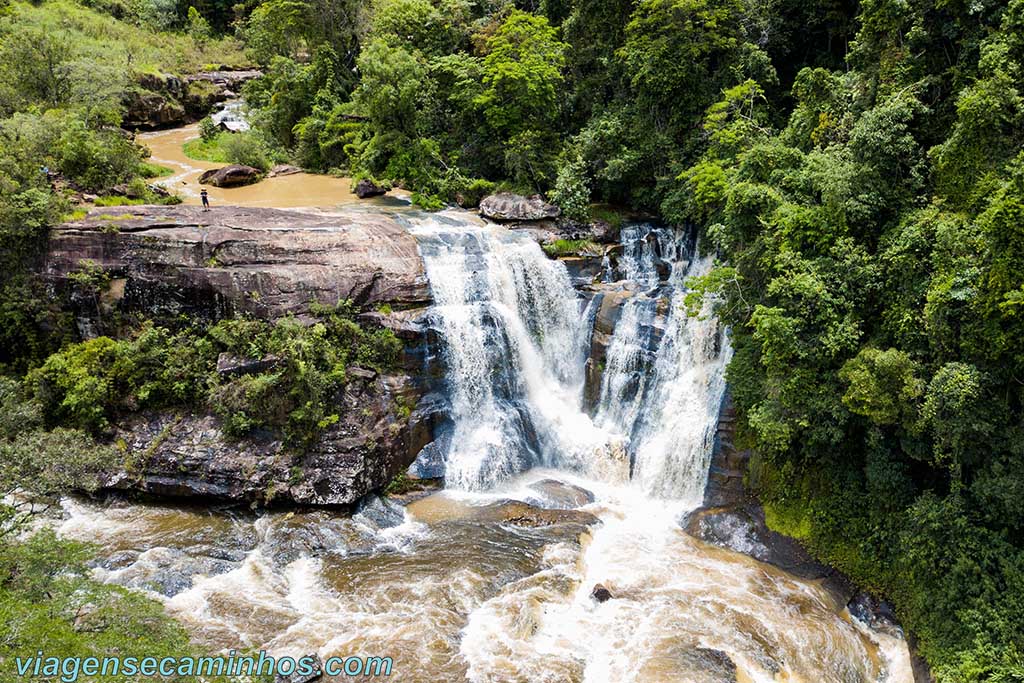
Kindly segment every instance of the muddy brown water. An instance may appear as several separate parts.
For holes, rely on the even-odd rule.
[[[149,591],[208,649],[265,648],[275,655],[390,656],[395,663],[390,680],[417,683],[466,680],[492,683],[723,683],[730,681],[829,683],[911,682],[907,649],[903,640],[872,632],[857,622],[822,587],[728,550],[708,546],[684,534],[672,506],[650,501],[631,487],[571,478],[563,472],[534,472],[492,494],[439,493],[404,507],[379,502],[350,518],[326,511],[255,514],[175,506],[66,500],[62,535],[101,544],[105,554],[95,570],[100,579]],[[496,523],[477,513],[482,504],[537,495],[525,483],[555,476],[595,491],[596,501],[584,508],[602,521],[588,530],[572,523],[531,529]],[[589,597],[595,583],[605,584],[615,597],[600,605]]]
[[[209,185],[201,186],[198,181],[203,172],[225,166],[225,164],[190,159],[183,153],[182,145],[199,137],[198,123],[176,129],[140,134],[137,139],[151,151],[150,162],[172,168],[175,174],[153,181],[179,195],[185,204],[200,205],[200,189],[207,188],[212,207],[227,205],[278,208],[334,208],[352,204],[360,201],[351,191],[351,179],[315,174],[301,173],[264,179],[256,184],[235,188],[217,188]]]

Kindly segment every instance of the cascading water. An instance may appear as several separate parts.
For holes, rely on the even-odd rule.
[[[704,490],[717,417],[725,387],[724,370],[732,353],[723,330],[707,308],[698,315],[690,315],[685,307],[686,278],[706,274],[712,266],[711,256],[698,257],[695,244],[685,235],[668,228],[642,224],[623,229],[623,253],[618,269],[626,286],[640,284],[648,290],[626,301],[608,351],[597,418],[598,424],[628,436],[634,478],[648,494],[699,504]],[[659,265],[669,273],[664,283],[659,283]]]
[[[454,429],[446,457],[445,483],[452,488],[486,490],[533,466],[585,468],[593,454],[609,440],[580,409],[587,336],[580,301],[562,264],[548,259],[530,236],[485,224],[467,225],[463,214],[456,219],[443,215],[420,219],[414,223],[435,301],[434,314],[443,338]]]
[[[679,518],[700,502],[730,347],[713,317],[689,317],[682,308],[686,277],[706,273],[711,261],[697,257],[692,242],[671,230],[647,225],[625,226],[620,258],[609,258],[600,289],[624,301],[606,356],[593,418],[582,409],[592,306],[585,307],[561,263],[547,259],[529,236],[486,223],[463,212],[407,216],[418,239],[435,299],[432,317],[442,340],[453,426],[445,452],[449,490],[402,507],[376,499],[351,518],[325,511],[251,514],[156,506],[69,501],[61,533],[110,548],[96,572],[106,580],[152,591],[206,649],[265,648],[277,656],[389,656],[395,659],[391,680],[415,683],[468,680],[477,683],[775,683],[910,683],[909,665],[904,641],[868,630],[848,617],[825,589],[728,550],[707,546],[680,529]],[[528,528],[489,517],[493,503],[509,499],[559,507],[550,492],[552,479],[587,489],[594,499],[582,508],[600,520],[585,533],[573,522]],[[589,594],[599,582],[615,597],[599,604]]]

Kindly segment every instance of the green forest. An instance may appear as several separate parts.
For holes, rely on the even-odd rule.
[[[74,328],[31,273],[51,227],[76,210],[40,169],[46,168],[103,197],[116,185],[134,183],[147,202],[146,178],[155,173],[141,148],[120,130],[125,101],[148,73],[184,74],[213,66],[259,66],[266,75],[244,86],[254,125],[235,153],[408,190],[423,209],[474,205],[497,189],[546,196],[571,220],[586,223],[611,207],[651,213],[674,225],[697,225],[703,250],[717,254],[717,268],[692,284],[694,315],[703,297],[713,297],[736,350],[727,374],[744,446],[755,453],[746,481],[764,503],[770,526],[799,539],[819,558],[891,603],[941,683],[1024,681],[1024,0],[477,0],[200,0],[193,4],[172,0],[0,0],[0,365],[1,484],[8,490],[45,470],[55,492],[69,472],[92,472],[108,454],[94,442],[116,397],[140,391],[140,354],[168,354],[186,334],[210,354],[244,329],[149,331],[131,341],[79,344]],[[79,586],[51,565],[45,578],[32,577],[63,542],[50,537],[14,542],[19,512],[12,508],[3,520],[6,541],[0,549],[0,622],[37,610],[40,590],[69,603],[37,618],[67,624]],[[198,401],[212,357],[183,360],[144,388],[153,403]],[[180,644],[182,635],[169,625],[117,621],[157,619],[119,591],[124,610],[106,629],[147,629],[160,648]],[[254,331],[267,350],[359,333],[334,319],[308,340],[304,331]],[[321,391],[339,360],[328,359],[314,377],[295,376],[296,392]],[[99,355],[116,359],[101,391],[85,382]],[[322,411],[290,422],[295,435],[324,418]],[[95,456],[64,464],[69,440]],[[17,651],[16,635],[0,631],[0,653]],[[394,355],[394,340],[382,339],[369,357]],[[224,414],[252,421],[252,412],[228,405]],[[85,647],[67,626],[68,648]],[[80,554],[60,554],[62,563],[80,563]]]

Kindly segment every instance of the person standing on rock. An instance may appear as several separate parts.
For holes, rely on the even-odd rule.
[[[203,211],[209,211],[210,207],[207,189],[203,188],[200,193],[201,199],[202,201]]]

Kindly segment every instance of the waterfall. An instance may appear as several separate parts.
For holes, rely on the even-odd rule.
[[[440,214],[418,220],[412,229],[418,240],[435,301],[433,315],[443,339],[454,431],[449,441],[445,474],[447,486],[472,490],[488,489],[535,465],[580,469],[608,439],[580,409],[587,336],[582,304],[563,265],[547,258],[531,237],[493,225],[469,222],[465,214]]]
[[[723,371],[729,355],[727,341],[714,317],[688,317],[683,305],[686,277],[708,272],[712,258],[695,259],[693,241],[671,229],[642,224],[623,227],[621,253],[614,267],[606,263],[604,286],[629,288],[634,294],[626,300],[608,350],[596,415],[592,418],[581,408],[591,316],[561,263],[547,258],[531,236],[451,212],[416,219],[412,229],[418,240],[435,301],[432,316],[443,342],[453,429],[445,458],[445,480],[451,488],[486,490],[534,466],[573,470],[604,478],[632,478],[648,495],[698,502],[703,489],[724,384]]]
[[[596,422],[606,428],[628,436],[633,478],[648,494],[699,504],[703,494],[721,401],[725,390],[724,371],[732,352],[722,328],[706,307],[697,317],[689,315],[684,304],[687,278],[707,274],[714,263],[711,256],[697,257],[697,245],[672,229],[644,224],[622,229],[623,253],[617,273],[626,284],[633,283],[652,289],[631,298],[625,303],[608,350]],[[659,281],[659,264],[669,272],[664,282]]]

